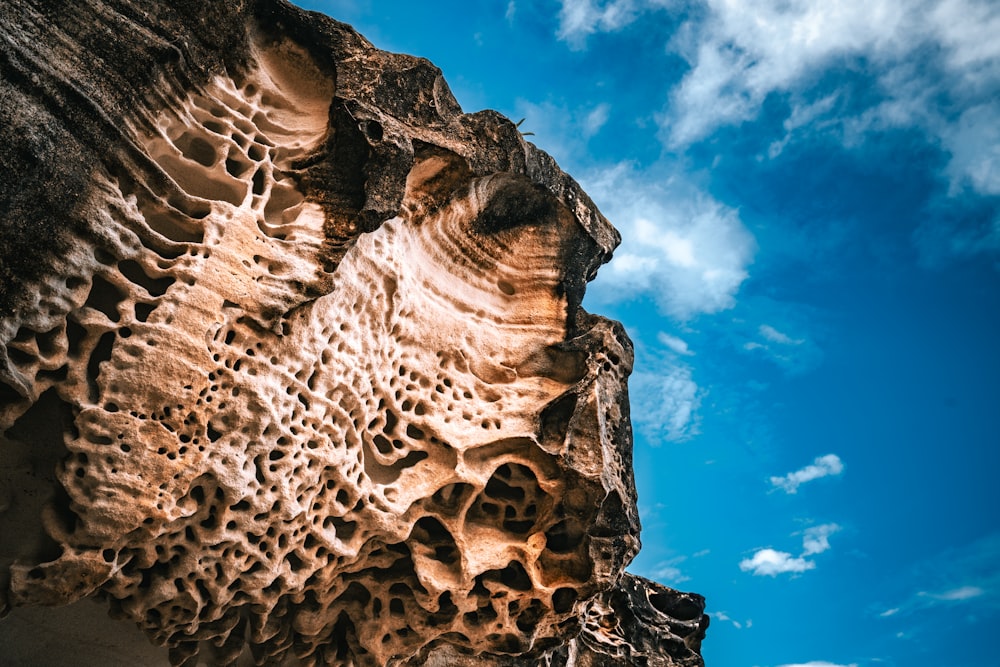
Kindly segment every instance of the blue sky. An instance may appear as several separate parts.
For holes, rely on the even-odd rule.
[[[631,385],[644,549],[629,569],[675,587],[705,594],[713,620],[703,652],[710,667],[994,667],[1000,600],[1000,188],[1000,4],[990,0],[689,0],[414,2],[300,1],[353,25],[380,48],[427,57],[440,67],[466,112],[492,107],[510,116],[582,184],[624,235],[623,244],[589,289],[586,307],[624,322],[636,345],[637,361]]]

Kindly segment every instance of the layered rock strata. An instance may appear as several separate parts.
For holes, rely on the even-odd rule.
[[[705,624],[702,601],[622,573],[639,547],[626,384],[633,359],[622,327],[580,309],[585,284],[610,256],[619,236],[577,184],[495,112],[463,114],[436,67],[421,59],[381,52],[345,25],[278,1],[174,2],[9,0],[0,7],[0,581],[0,605],[16,624],[20,609],[95,599],[164,648],[170,664],[487,664],[696,664]],[[20,640],[3,643],[10,659],[34,655]],[[114,644],[116,629],[96,641]]]

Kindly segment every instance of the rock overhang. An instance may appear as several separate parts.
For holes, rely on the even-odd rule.
[[[0,516],[0,530],[26,534],[5,544],[5,605],[60,604],[95,595],[171,650],[172,663],[204,659],[224,665],[249,651],[256,660],[373,664],[430,657],[442,647],[474,654],[544,656],[577,635],[593,602],[616,586],[639,545],[626,386],[632,349],[621,327],[580,309],[585,284],[610,256],[619,236],[578,185],[495,111],[464,115],[437,69],[426,60],[378,51],[346,25],[275,2],[148,5],[80,0],[61,13],[29,2],[12,2],[0,14],[15,75],[3,85],[27,107],[0,106],[6,117],[33,120],[38,127],[21,160],[47,165],[57,138],[70,136],[66,171],[75,188],[29,219],[60,217],[47,249],[34,249],[33,270],[13,273],[3,297],[0,430],[5,480],[18,502]],[[33,230],[7,216],[8,257]],[[62,56],[53,69],[39,55],[46,43]],[[54,185],[48,174],[20,189],[29,193]],[[81,69],[75,49],[90,49],[95,64]],[[112,85],[124,73],[133,80],[127,92]],[[83,16],[87,29],[65,25]]]

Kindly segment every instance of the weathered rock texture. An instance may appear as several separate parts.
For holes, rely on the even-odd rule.
[[[585,284],[609,257],[619,238],[579,186],[496,112],[463,115],[436,68],[423,59],[379,52],[347,26],[277,1],[5,0],[0,13],[0,606],[18,609],[94,598],[168,649],[172,664],[459,664],[696,665],[705,623],[703,601],[622,573],[639,547],[625,381],[633,358],[621,327],[579,308]],[[1,643],[9,661],[33,655],[20,640]]]

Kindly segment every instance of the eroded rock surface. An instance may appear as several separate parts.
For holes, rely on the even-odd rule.
[[[0,604],[5,610],[94,599],[165,647],[171,664],[460,664],[699,664],[703,601],[622,574],[639,547],[626,386],[632,349],[620,326],[579,308],[585,283],[609,257],[619,237],[581,189],[496,112],[462,113],[436,68],[425,60],[378,51],[347,26],[280,2],[9,1],[0,6],[0,226]],[[33,654],[9,640],[1,650],[19,660]]]

